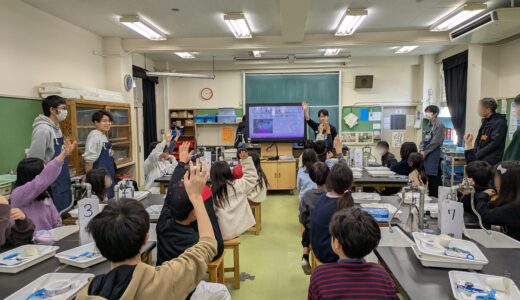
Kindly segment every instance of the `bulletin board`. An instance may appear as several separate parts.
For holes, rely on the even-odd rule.
[[[381,139],[382,121],[382,107],[380,106],[361,107],[357,106],[343,106],[340,120],[341,124],[341,130],[344,142],[351,143],[376,143]],[[358,117],[358,124],[350,128],[344,121],[344,117],[351,113],[352,113]],[[348,139],[354,137],[354,132],[356,135],[356,142]],[[369,138],[371,134],[373,138]]]
[[[506,148],[508,147],[510,143],[515,130],[519,128],[520,128],[520,123],[518,119],[516,117],[515,112],[516,111],[512,110],[512,106],[514,103],[514,98],[505,98],[503,99],[499,99],[497,100],[498,106],[498,112],[502,114],[505,114],[508,121],[508,126],[506,142]],[[516,120],[516,124],[512,123]]]
[[[32,131],[32,124],[36,116],[42,113],[41,100],[16,98],[0,97],[0,130],[2,139],[4,143],[0,149],[0,174],[4,174],[16,169],[18,162],[25,157],[25,149],[30,147]]]

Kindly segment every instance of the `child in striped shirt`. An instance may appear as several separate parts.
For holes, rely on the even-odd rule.
[[[308,300],[324,299],[397,299],[394,283],[383,267],[377,264],[364,262],[363,258],[376,248],[381,238],[381,232],[375,220],[368,213],[356,208],[347,208],[336,212],[332,218],[329,228],[332,236],[332,249],[340,258],[337,263],[324,264],[318,267],[312,274],[308,294]]]

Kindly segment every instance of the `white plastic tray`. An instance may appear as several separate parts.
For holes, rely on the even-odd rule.
[[[25,260],[19,264],[10,266],[0,265],[0,273],[10,273],[14,274],[24,270],[45,260],[52,257],[56,252],[59,248],[58,246],[38,245],[24,245],[14,249],[4,252],[0,254],[0,260],[9,255],[16,253],[20,253],[20,257],[24,251],[29,247],[35,247],[39,254],[29,257]]]
[[[463,232],[466,237],[475,241],[483,246],[487,248],[520,248],[520,242],[500,232],[487,230],[492,234],[488,235],[483,229],[464,229]]]
[[[58,241],[70,235],[79,231],[79,226],[77,225],[70,225],[66,226],[63,226],[51,229],[49,232],[52,236],[54,240],[54,241]]]
[[[408,204],[412,203],[412,199],[416,199],[417,203],[419,202],[420,197],[420,193],[416,192],[406,192],[405,195],[404,203]],[[425,195],[425,202],[431,202],[432,200],[431,196]],[[399,198],[402,199],[402,193],[398,193]]]
[[[140,201],[148,197],[150,193],[149,191],[136,191],[135,190],[133,199]]]
[[[396,175],[396,173],[392,171],[388,170],[369,170],[368,173],[373,177],[387,177]]]
[[[95,265],[106,260],[107,259],[100,254],[89,258],[85,257],[81,257],[76,259],[70,259],[71,256],[75,256],[79,255],[88,251],[98,251],[94,242],[87,244],[61,252],[54,256],[62,263],[74,266],[80,268],[87,268],[91,266]]]
[[[82,273],[49,273],[40,277],[19,290],[6,298],[6,300],[14,300],[25,299],[37,290],[45,287],[51,283],[65,280],[73,283],[73,287],[67,292],[61,295],[62,297],[58,299],[73,299],[79,292],[83,287],[87,285],[90,278],[94,277],[94,274]]]
[[[468,299],[468,296],[464,295],[461,291],[457,290],[457,281],[471,282],[480,287],[491,288],[497,290],[496,299],[503,300],[515,300],[520,299],[520,291],[514,282],[514,281],[509,278],[504,277],[471,272],[453,271],[449,272],[450,283],[454,298],[458,300],[463,300]]]
[[[358,179],[362,177],[362,173],[360,172],[353,171],[353,175],[354,179]]]
[[[442,254],[434,251],[425,245],[426,244],[420,241],[429,241],[429,242],[440,246],[439,241],[439,236],[435,235],[418,232],[415,232],[412,234],[416,245],[421,254],[423,254],[434,257],[437,257],[444,260],[448,260],[457,262],[475,264],[480,264],[485,265],[489,262],[486,257],[474,242],[460,239],[453,238],[450,242],[448,246],[463,249],[472,253],[475,259],[472,260],[463,258],[448,256],[443,253]]]
[[[158,220],[160,216],[161,211],[163,207],[163,205],[153,205],[146,208],[146,210],[150,216],[150,219],[153,220]]]
[[[355,203],[367,203],[377,202],[381,201],[381,197],[379,194],[375,193],[358,192],[354,192],[353,194],[352,192],[352,197]]]
[[[390,169],[386,167],[380,166],[378,167],[364,167],[365,170],[370,171],[390,171]]]
[[[443,259],[436,257],[423,254],[420,252],[416,244],[413,244],[411,247],[416,257],[424,267],[431,267],[451,269],[477,270],[483,270],[484,265],[480,264],[468,263],[459,262],[451,260]]]
[[[79,211],[78,208],[75,208],[69,211],[68,212],[72,218],[76,218],[77,219],[79,215]],[[107,204],[103,203],[100,203],[99,206],[99,211],[101,212]]]
[[[397,208],[391,204],[387,203],[361,203],[360,205],[361,207],[370,208],[384,208],[388,209],[389,213],[390,216],[394,215],[395,212],[396,214]],[[403,211],[399,210],[396,215],[396,216],[402,213],[402,212]]]

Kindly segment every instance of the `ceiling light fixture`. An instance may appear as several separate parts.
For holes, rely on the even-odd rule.
[[[209,75],[199,74],[186,73],[168,72],[146,72],[147,77],[148,76],[155,77],[169,77],[184,78],[188,78],[209,79],[215,79],[215,75],[213,74]]]
[[[189,52],[175,52],[176,55],[184,59],[192,59],[196,57],[191,53]]]
[[[259,58],[263,55],[261,55],[261,51],[255,50],[254,50],[251,52],[253,57],[258,58]]]
[[[251,31],[243,13],[228,13],[224,15],[224,20],[234,35],[238,39],[243,39],[252,38]]]
[[[335,36],[345,36],[352,35],[364,20],[367,17],[368,13],[367,9],[350,9],[349,7],[346,11],[339,24],[335,33]]]
[[[126,15],[120,17],[119,22],[148,39],[153,40],[166,40],[166,36],[164,32],[152,23],[141,16],[137,15]]]
[[[397,49],[395,53],[397,54],[401,54],[408,53],[412,51],[418,47],[419,46],[403,46],[398,49]]]
[[[430,31],[447,31],[474,17],[482,12],[487,9],[487,5],[483,3],[466,3],[453,11],[449,13],[437,21],[430,27]]]
[[[324,56],[336,56],[340,53],[341,49],[337,48],[334,48],[330,49],[326,49],[324,53]]]
[[[250,58],[238,57],[234,57],[234,63],[240,65],[259,65],[280,64],[287,64],[289,63],[289,59],[288,55],[283,57],[261,58]]]

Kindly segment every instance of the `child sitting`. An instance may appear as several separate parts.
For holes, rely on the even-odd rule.
[[[190,164],[191,173],[184,175],[184,186],[194,208],[200,234],[200,238],[197,244],[187,250],[177,258],[169,261],[158,267],[154,267],[141,262],[140,251],[147,241],[149,234],[149,216],[142,204],[135,200],[127,199],[109,205],[91,220],[87,227],[87,231],[91,234],[100,253],[111,262],[111,270],[108,274],[98,275],[91,280],[88,285],[79,292],[77,299],[92,299],[98,297],[102,299],[186,299],[206,274],[208,264],[216,254],[217,246],[212,226],[202,201],[201,192],[207,180],[207,173],[203,165],[202,171],[196,169]]]
[[[108,201],[107,193],[108,189],[112,186],[112,179],[108,172],[105,168],[102,167],[98,168],[92,169],[86,173],[86,182],[90,184],[91,188],[92,194],[98,197],[100,202]]]
[[[423,156],[419,153],[415,152],[416,153],[411,153],[408,159],[408,164],[411,170],[411,172],[408,176],[412,183],[412,186],[417,187],[422,187],[428,190],[428,178],[424,166],[424,160]]]
[[[253,161],[258,177],[258,181],[256,186],[248,195],[248,200],[253,203],[259,203],[263,202],[266,198],[267,194],[267,190],[269,183],[266,175],[263,170],[261,166],[259,154],[255,153],[251,153],[250,155]]]
[[[412,142],[406,142],[401,145],[400,153],[401,159],[401,161],[391,167],[390,166],[391,172],[392,171],[400,175],[408,176],[411,171],[411,169],[408,164],[408,159],[410,154],[415,152],[419,152],[416,144]]]
[[[7,198],[0,196],[0,247],[7,245],[17,246],[28,243],[32,240],[35,226],[33,224],[19,208],[10,208]]]
[[[68,140],[65,140],[63,149],[61,153],[48,163],[44,165],[44,161],[38,158],[27,158],[19,162],[17,169],[17,177],[14,188],[11,194],[11,201],[12,207],[22,209],[30,220],[34,223],[36,231],[41,230],[48,230],[58,227],[62,225],[61,219],[58,212],[48,191],[49,186],[58,178],[62,167],[68,167],[63,165],[64,158],[71,153],[77,142],[72,143]]]
[[[223,239],[228,240],[235,238],[256,224],[247,198],[249,194],[258,184],[258,175],[252,159],[248,156],[248,152],[244,149],[240,149],[239,154],[243,172],[242,178],[238,179],[234,179],[232,172],[227,162],[223,161],[218,161],[213,164],[210,170],[212,187],[212,193],[215,206],[215,210],[219,223]]]
[[[381,232],[377,223],[368,213],[356,208],[341,209],[334,214],[330,223],[330,230],[332,237],[332,249],[340,259],[332,263],[319,266],[312,274],[308,292],[308,299],[397,299],[396,289],[392,279],[381,265],[366,262],[362,259],[376,248],[381,238]]]
[[[172,174],[177,164],[177,162],[174,156],[169,153],[173,151],[180,136],[180,131],[177,130],[178,133],[173,140],[169,130],[166,130],[164,134],[164,140],[161,142],[156,144],[144,162],[145,182],[144,190],[150,190],[158,185],[155,180],[167,174]]]
[[[161,265],[164,262],[178,257],[188,249],[197,243],[199,239],[199,234],[196,227],[193,223],[196,219],[194,208],[184,187],[183,178],[186,172],[186,167],[190,160],[191,156],[189,152],[189,143],[183,143],[179,148],[179,162],[172,174],[165,200],[165,204],[162,210],[156,227],[157,239],[157,265]],[[215,237],[217,241],[217,253],[213,259],[218,258],[223,252],[223,241],[218,222],[213,206],[213,201],[210,194],[206,197],[202,196],[206,210],[213,227]]]
[[[338,162],[330,170],[326,183],[328,192],[320,197],[317,201],[311,216],[311,243],[313,251],[317,259],[322,263],[330,263],[338,261],[338,256],[332,251],[329,228],[329,224],[333,214],[338,210],[343,208],[352,207],[354,203],[350,190],[353,183],[353,173],[346,163]]]
[[[494,184],[497,192],[497,196],[495,201],[491,201],[491,196],[495,195],[494,190],[489,189],[475,197],[475,206],[477,211],[480,215],[484,223],[491,225],[498,225],[502,226],[504,233],[520,241],[520,220],[518,216],[520,215],[520,184],[517,183],[520,176],[520,161],[503,161],[496,168],[494,180]]]
[[[299,197],[302,201],[303,196],[306,191],[311,189],[316,188],[316,184],[310,179],[309,175],[309,171],[311,167],[314,163],[318,161],[317,156],[313,149],[307,149],[303,151],[302,158],[302,167],[298,169],[297,178],[297,189],[299,192]]]
[[[397,164],[397,160],[393,154],[389,152],[389,146],[388,142],[384,141],[380,141],[379,143],[378,141],[376,148],[376,152],[381,156],[381,160],[382,166],[389,168],[391,168],[393,165]]]
[[[314,142],[314,144],[313,149],[317,156],[319,161],[325,162],[327,159],[327,144],[325,141],[321,140],[318,140]],[[331,146],[332,145],[332,141],[330,141]],[[330,140],[330,135],[329,138]]]
[[[329,172],[329,168],[324,162],[316,162],[309,168],[309,178],[316,184],[316,188],[311,189],[305,192],[299,206],[299,221],[304,226],[304,230],[302,234],[302,238],[301,242],[303,247],[303,255],[301,264],[305,274],[309,275],[311,272],[311,267],[309,262],[310,244],[310,218],[316,202],[322,196],[326,194],[326,182]]]
[[[475,192],[475,197],[487,197],[484,195],[480,195],[490,188],[490,182],[492,178],[492,169],[488,162],[482,161],[473,161],[468,163],[465,170],[466,172],[468,183],[474,188]],[[464,207],[464,211],[473,214],[471,207],[471,199],[470,190],[464,190],[458,194],[458,200],[463,203]],[[462,183],[460,187],[464,186]]]

